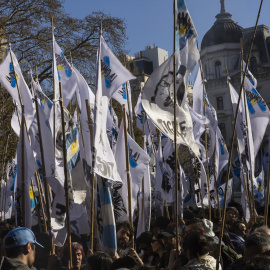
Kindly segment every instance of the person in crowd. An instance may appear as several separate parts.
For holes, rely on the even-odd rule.
[[[110,270],[125,269],[130,269],[141,266],[143,265],[139,265],[135,258],[131,257],[133,256],[126,255],[122,257],[117,259],[112,263],[111,268]]]
[[[263,225],[264,226],[259,227],[254,230],[254,232],[260,232],[270,235],[270,230],[267,226]]]
[[[216,259],[208,254],[210,250],[208,245],[207,238],[200,232],[196,231],[192,231],[184,238],[183,247],[184,250],[187,257],[189,261],[186,265],[182,267],[183,270],[202,269],[216,270]],[[222,270],[221,265],[219,265],[219,269]]]
[[[88,256],[87,260],[87,264],[84,269],[85,270],[110,270],[112,264],[112,260],[109,255],[103,252],[99,251],[98,251]]]
[[[178,248],[177,245],[176,226],[174,225],[170,225],[162,232],[157,236],[161,238],[162,238],[162,242],[164,246],[165,250],[165,251],[162,255],[159,263],[160,269],[165,268],[167,268],[169,264],[170,258],[171,257],[175,256],[176,250],[180,251],[180,255],[177,256],[177,259],[182,262],[180,264],[185,265],[188,261],[185,255],[181,250],[180,244],[181,238],[179,234],[178,237]]]
[[[56,254],[50,255],[51,247],[50,239],[49,234],[44,232],[44,233],[35,233],[36,239],[44,248],[42,248],[38,245],[36,246],[35,255],[35,260],[34,267],[38,270],[44,270],[48,269],[52,270],[54,269],[65,270],[66,268],[62,265],[61,260]]]
[[[165,248],[161,238],[160,239],[156,233],[155,235],[153,235],[151,242],[151,244],[153,252],[157,254],[158,256],[158,260],[157,260],[155,265],[155,269],[158,270],[162,267],[160,267],[160,262],[162,255],[165,251]]]
[[[231,270],[235,270],[244,269],[247,262],[247,261],[252,259],[256,256],[260,255],[265,256],[270,256],[270,235],[260,232],[254,232],[248,236],[245,241],[244,248],[244,256],[238,260],[237,260],[230,265],[228,269]]]
[[[34,264],[35,260],[35,246],[38,245],[44,247],[38,243],[34,234],[30,229],[23,227],[18,227],[9,231],[4,240],[4,245],[6,256],[2,257],[0,263],[0,270],[28,270],[32,268]]]
[[[244,245],[246,234],[246,225],[241,221],[234,221],[231,225],[231,232],[229,233],[230,235],[231,241],[234,247],[235,251],[239,254],[243,255],[244,253]]]
[[[230,207],[226,208],[226,211],[225,222],[229,229],[230,230],[231,225],[233,222],[238,220],[239,215],[239,211],[234,207]]]
[[[132,238],[134,234],[134,230],[130,223],[126,221],[123,221],[116,224],[116,228],[117,246],[117,252],[120,257],[123,255],[121,254],[129,245]]]
[[[157,256],[159,255],[154,254],[151,243],[153,234],[149,231],[146,231],[142,233],[141,234],[137,239],[136,242],[137,243],[136,245],[142,252],[142,254],[140,254],[140,258],[141,258],[145,266],[154,266],[156,263],[158,257]]]
[[[84,266],[82,264],[82,258],[85,256],[84,251],[82,245],[76,242],[75,242],[71,244],[72,256],[72,260],[73,268],[71,269],[75,270],[79,270],[83,269]],[[68,250],[68,245],[65,245],[64,252],[64,256],[65,262],[68,262],[69,255]]]
[[[270,257],[268,256],[255,256],[254,258],[248,261],[244,269],[245,270],[270,270]]]

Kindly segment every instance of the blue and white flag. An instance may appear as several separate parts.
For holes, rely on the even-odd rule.
[[[220,185],[217,190],[218,190],[220,205],[221,208],[223,208],[225,192],[225,188],[226,184],[227,183]],[[230,179],[228,185],[227,197],[226,204],[226,208],[228,204],[231,200],[233,184],[233,179]]]
[[[0,68],[0,81],[18,105],[18,111],[21,116],[21,103],[22,100],[22,105],[24,105],[24,109],[26,122],[28,127],[30,126],[33,119],[35,110],[33,106],[32,95],[24,79],[17,59],[14,53],[10,50],[7,55],[3,62],[1,63]],[[20,92],[21,101],[19,95],[18,88]],[[12,54],[12,60],[10,59]],[[12,62],[13,59],[13,64]]]
[[[102,223],[101,221],[102,228],[102,232],[101,243],[102,241],[101,250],[104,252],[111,255],[111,256],[115,256],[115,255],[117,248],[116,231],[116,227],[112,199],[110,191],[111,185],[109,182],[104,179],[100,177],[98,177],[98,181],[99,195],[101,209],[102,217]]]
[[[71,132],[66,135],[66,140],[67,158],[67,163],[69,171],[70,174],[74,167],[75,168],[78,163],[80,159],[80,151],[79,142],[78,127],[76,126]]]
[[[247,108],[248,108],[251,126],[252,133],[254,142],[253,141],[254,147],[254,156],[256,156],[260,147],[267,127],[269,123],[269,118],[270,114],[269,109],[266,103],[259,93],[256,89],[256,83],[255,79],[251,73],[249,72],[250,76],[246,77],[245,78],[244,85],[246,96]]]
[[[114,92],[126,82],[130,80],[137,78],[129,72],[121,63],[117,58],[112,51],[108,46],[105,41],[103,37],[101,35],[100,40],[101,44],[100,51],[100,61],[102,77],[101,79],[102,87],[102,96],[106,96],[109,98],[113,97]]]
[[[53,37],[53,43],[54,55],[58,76],[59,83],[60,81],[62,85],[63,97],[63,102],[64,106],[67,106],[72,98],[75,92],[77,85],[77,78],[73,71],[72,67],[67,60],[58,44],[56,42],[54,36]]]
[[[179,58],[177,58],[179,65],[177,69],[177,80],[187,86],[189,77],[198,62],[199,58],[199,51],[196,44],[196,39],[197,35],[196,30],[184,0],[177,0],[177,9],[175,13],[177,17],[176,20],[176,50],[179,50],[180,52]],[[186,99],[187,94],[187,90],[186,90],[183,97],[182,102],[182,106]]]

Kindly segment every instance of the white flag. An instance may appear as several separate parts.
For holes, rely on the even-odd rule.
[[[18,92],[18,88],[19,89],[21,97],[22,102],[24,106],[25,118],[26,118],[27,126],[29,127],[32,121],[34,114],[32,96],[28,87],[24,79],[17,59],[14,53],[10,50],[7,55],[3,62],[1,63],[0,68],[0,81],[16,102],[20,108],[19,112],[21,113],[21,104]],[[12,65],[11,54],[12,55],[13,63]]]
[[[95,157],[94,164],[94,172],[102,177],[115,181],[122,181],[118,173],[116,164],[112,150],[110,146],[106,131],[107,114],[108,106],[108,99],[106,96],[102,96],[103,87],[102,82],[101,65],[102,67],[101,55],[101,51],[100,49],[98,54],[97,77],[97,87],[95,101],[95,121],[94,150],[95,152],[93,153]],[[103,40],[102,36],[100,42]]]
[[[100,53],[100,60],[102,76],[102,95],[111,98],[115,91],[124,83],[128,81],[136,78],[124,67],[111,50],[106,43],[103,37],[101,35],[100,40],[101,44]]]
[[[58,75],[59,82],[61,82],[63,91],[63,102],[64,106],[67,106],[72,98],[75,92],[77,85],[77,79],[75,74],[74,74],[72,66],[69,63],[65,57],[61,49],[57,43],[56,42],[54,36],[53,38],[54,46],[53,44],[54,54]]]
[[[155,125],[167,136],[174,141],[174,89],[173,58],[172,56],[167,60],[151,74],[145,85],[142,95],[142,106]],[[182,99],[179,97],[180,93],[178,93],[177,95],[176,116],[177,114],[176,125],[177,143],[187,145],[197,154],[199,154],[199,150],[194,140],[192,120],[190,114],[187,104],[184,101],[181,107]],[[177,79],[176,85],[176,89],[182,89],[181,83]],[[179,51],[176,53],[179,58]],[[178,67],[178,73],[180,72]]]

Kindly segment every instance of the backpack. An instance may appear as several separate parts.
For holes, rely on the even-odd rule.
[[[228,268],[228,266],[238,259],[242,257],[242,255],[237,254],[233,249],[228,246],[224,245],[222,245],[221,252],[221,256],[223,264],[223,268],[224,270]]]

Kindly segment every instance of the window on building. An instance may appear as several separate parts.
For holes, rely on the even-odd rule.
[[[221,76],[221,62],[220,61],[216,61],[215,64],[215,76],[216,78],[220,78]]]
[[[257,60],[255,56],[252,56],[250,60],[250,71],[253,73],[257,73]]]
[[[217,110],[223,110],[224,108],[223,101],[223,97],[218,97],[217,96],[216,101]]]
[[[225,123],[222,123],[218,124],[218,126],[225,141],[226,139],[226,128]]]

